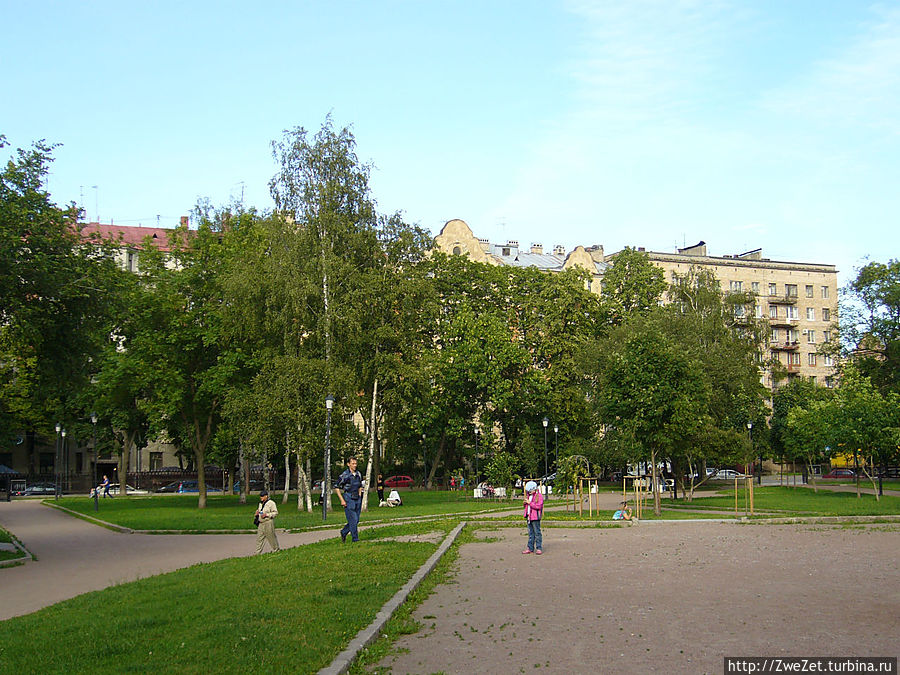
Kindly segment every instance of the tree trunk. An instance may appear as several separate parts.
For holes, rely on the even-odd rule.
[[[371,482],[376,443],[376,439],[377,421],[376,417],[378,386],[378,378],[376,377],[374,381],[372,402],[370,418],[369,441],[369,453],[365,477],[363,499],[361,508],[363,512],[368,510],[368,498]]]
[[[661,505],[660,494],[657,482],[658,476],[657,472],[656,451],[651,449],[651,461],[652,465],[651,470],[651,489],[653,490],[654,500],[654,513],[657,517],[661,515]]]
[[[300,458],[300,448],[298,447],[297,465],[298,477],[297,510],[301,512],[305,500],[308,512],[312,511],[310,492],[309,476],[307,472],[304,468],[303,463]]]
[[[287,504],[289,496],[290,484],[290,466],[291,468],[290,459],[291,454],[290,445],[290,436],[289,432],[286,432],[285,459],[285,477],[284,490],[282,500],[282,505]]]
[[[248,482],[249,472],[249,468],[246,461],[244,449],[244,442],[242,437],[239,441],[239,454],[238,458],[239,462],[239,473],[240,489],[239,504],[246,504],[249,487]]]
[[[307,511],[311,513],[313,509],[312,502],[310,479],[311,475],[311,461],[309,457],[307,457],[306,464],[306,491]]]
[[[432,485],[439,461],[443,455],[446,443],[446,432],[442,430],[440,443],[431,468],[425,482],[426,489]]]
[[[119,462],[117,479],[119,483],[120,496],[127,496],[127,491],[126,487],[127,481],[127,473],[130,461],[130,451],[137,435],[137,430],[125,430],[122,449]],[[116,482],[111,478],[111,482]]]

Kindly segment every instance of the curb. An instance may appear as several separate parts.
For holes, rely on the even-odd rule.
[[[120,526],[108,522],[62,506],[53,502],[43,501],[44,504],[50,507],[64,512],[73,516],[117,532],[128,534],[134,534],[133,529]]]
[[[359,653],[379,636],[389,620],[396,611],[434,568],[442,557],[456,540],[466,523],[461,521],[447,536],[435,552],[400,590],[383,606],[372,623],[358,633],[345,650],[338,655],[329,666],[319,671],[319,675],[340,675],[347,672]]]
[[[13,537],[12,543],[8,549],[6,544],[2,544],[0,550],[14,551],[18,551],[22,554],[20,557],[4,561],[0,561],[0,568],[4,567],[17,565],[29,561],[33,561],[33,555],[26,549]]]

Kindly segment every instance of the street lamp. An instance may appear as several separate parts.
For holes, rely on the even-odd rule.
[[[762,448],[760,448],[758,457],[757,478],[758,485],[761,485],[762,471]],[[749,421],[747,422],[748,436],[750,441],[751,449],[752,451],[752,431],[753,423]]]
[[[56,445],[54,459],[55,488],[54,493],[57,500],[59,496],[59,470],[60,440],[60,433],[62,429],[61,425],[58,421],[55,426],[56,436]]]
[[[558,470],[558,431],[559,429],[558,424],[554,424],[555,442],[555,470]]]
[[[474,430],[475,436],[475,478],[476,488],[479,481],[478,454],[478,440],[480,432],[480,429],[476,426]]]
[[[548,474],[547,449],[547,428],[549,423],[549,419],[545,416],[542,420],[544,431],[544,461],[545,469],[544,476],[546,480]]]
[[[66,451],[66,440],[67,432],[65,429],[61,429],[61,452],[63,457],[65,457]],[[58,500],[62,488],[60,480],[58,478],[58,485],[56,499]]]
[[[324,475],[322,483],[322,493],[323,511],[322,510],[323,523],[327,518],[327,506],[330,499],[330,444],[331,422],[331,413],[334,403],[334,398],[330,393],[325,397],[326,415],[326,434],[324,456]]]
[[[95,512],[99,510],[98,501],[99,496],[96,489],[97,485],[97,471],[98,455],[96,441],[96,427],[98,420],[97,413],[92,411],[90,418],[93,426],[92,435],[92,441],[94,458],[93,473],[93,488]]]

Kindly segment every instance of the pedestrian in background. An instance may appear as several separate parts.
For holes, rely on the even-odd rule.
[[[528,481],[525,486],[524,509],[524,515],[528,528],[528,543],[526,549],[521,553],[526,554],[534,553],[537,555],[542,555],[542,544],[541,521],[543,505],[544,499],[535,481]]]
[[[260,492],[260,502],[254,519],[257,524],[257,542],[256,553],[261,555],[264,542],[268,542],[273,551],[280,551],[275,531],[274,521],[278,514],[277,507],[273,501],[269,499],[269,493],[265,489]]]
[[[347,535],[351,534],[351,542],[358,542],[358,524],[361,512],[363,488],[363,480],[361,474],[357,470],[357,459],[352,457],[347,460],[347,468],[340,476],[334,489],[337,493],[344,508],[347,521],[345,525],[340,531],[342,542],[345,542]]]

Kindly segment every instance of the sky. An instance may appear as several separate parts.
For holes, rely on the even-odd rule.
[[[59,144],[47,185],[56,202],[81,204],[87,220],[129,225],[173,227],[202,198],[220,206],[235,200],[262,210],[273,207],[267,184],[276,171],[270,144],[294,126],[316,131],[330,113],[336,126],[352,128],[360,159],[373,165],[370,185],[381,213],[403,212],[405,219],[437,234],[448,219],[461,218],[482,238],[548,246],[603,245],[608,253],[630,245],[663,252],[705,240],[711,255],[735,254],[761,247],[767,259],[836,264],[844,284],[863,263],[900,257],[900,1],[768,0],[568,0],[349,0],[277,2],[65,2],[0,0],[0,64],[3,74],[0,129],[12,147],[0,150],[0,158],[41,138]]]

